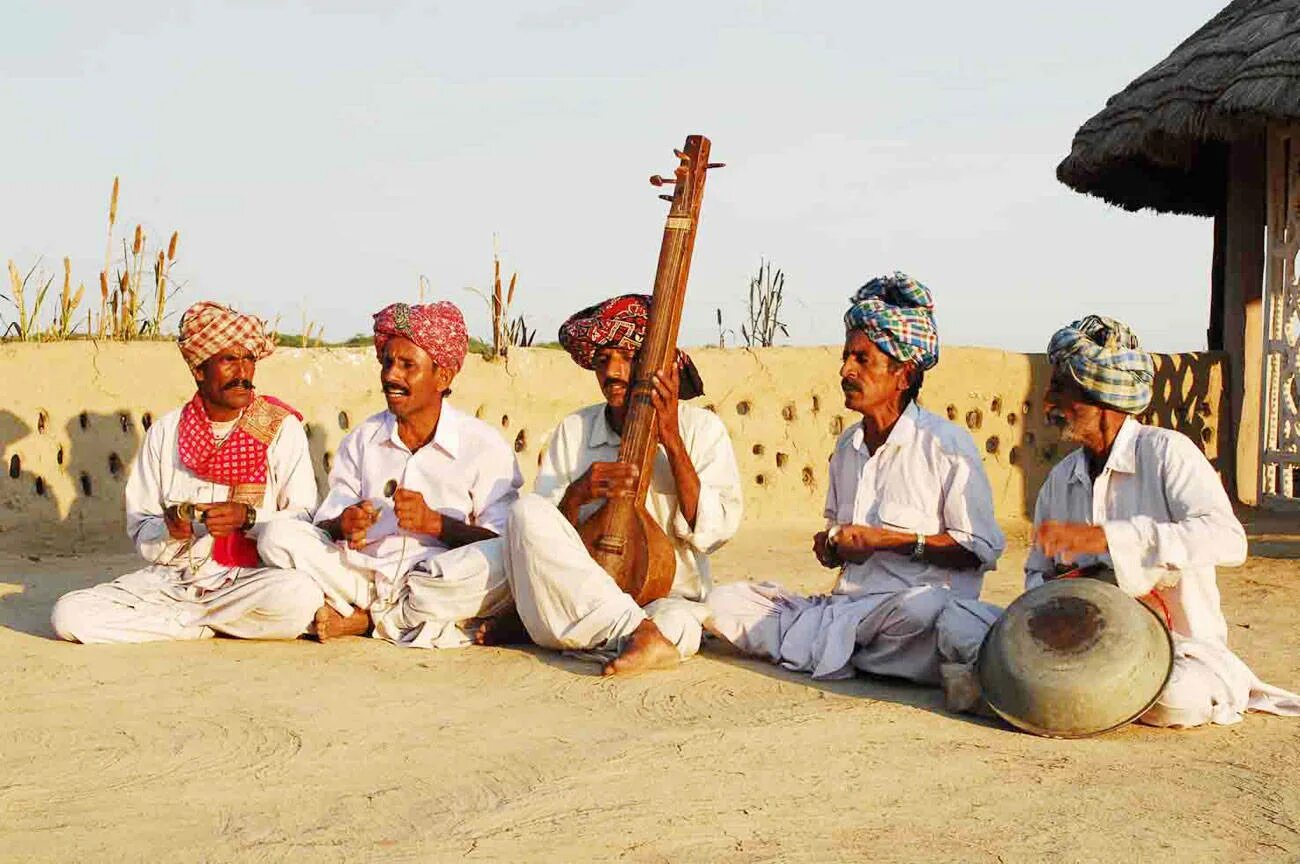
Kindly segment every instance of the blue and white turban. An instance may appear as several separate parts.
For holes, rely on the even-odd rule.
[[[920,371],[936,366],[939,358],[939,341],[933,314],[933,301],[929,289],[920,282],[904,273],[897,271],[893,274],[874,278],[859,289],[851,299],[852,304],[844,316],[846,329],[863,331],[883,351],[900,362],[912,361]]]
[[[1102,316],[1090,315],[1057,331],[1051,339],[1048,349],[1049,360],[1055,370],[1064,371],[1094,401],[1128,414],[1139,414],[1147,408],[1153,396],[1154,367],[1150,355],[1141,348],[1137,337],[1124,323]]]

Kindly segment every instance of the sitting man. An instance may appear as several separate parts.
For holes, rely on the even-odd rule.
[[[1212,466],[1191,440],[1176,431],[1144,425],[1133,416],[1145,410],[1152,399],[1153,363],[1128,327],[1107,317],[1089,316],[1056,332],[1048,348],[1053,372],[1044,402],[1050,418],[1063,427],[1063,436],[1082,445],[1054,467],[1040,491],[1035,510],[1034,546],[1025,564],[1025,587],[1033,588],[1075,566],[1109,565],[1119,589],[1148,601],[1168,617],[1174,639],[1176,665],[1159,701],[1139,720],[1150,725],[1188,727],[1209,723],[1235,723],[1247,709],[1300,715],[1300,697],[1262,683],[1227,646],[1227,625],[1221,610],[1215,567],[1241,565],[1247,556],[1246,535]]]
[[[737,583],[719,587],[707,601],[714,615],[706,627],[745,652],[821,678],[851,677],[856,670],[943,686],[950,710],[977,709],[979,692],[973,666],[984,635],[1001,610],[978,600],[985,572],[993,568],[1005,545],[994,515],[991,490],[970,434],[915,404],[925,371],[938,362],[938,340],[929,290],[901,272],[871,280],[857,292],[845,317],[846,334],[840,375],[845,407],[862,415],[862,421],[843,432],[832,455],[825,513],[829,528],[814,535],[813,552],[822,565],[841,569],[831,596],[799,597],[772,583]]]
[[[51,623],[60,638],[85,643],[111,643],[210,638],[215,634],[258,639],[293,639],[304,633],[323,597],[319,588],[305,574],[265,567],[258,557],[255,537],[268,526],[280,523],[307,524],[316,501],[316,484],[301,417],[284,403],[254,393],[255,364],[275,349],[260,320],[214,303],[202,302],[187,309],[180,322],[179,348],[193,375],[197,391],[192,400],[153,423],[137,456],[125,489],[128,532],[148,566],[107,583],[65,594],[54,606]]]
[[[396,643],[426,647],[456,647],[470,644],[475,621],[510,603],[500,541],[485,543],[499,534],[523,481],[512,450],[492,427],[457,410],[444,399],[467,354],[468,338],[461,311],[449,301],[423,305],[392,304],[374,315],[374,342],[387,409],[367,419],[343,439],[331,469],[329,493],[316,512],[316,524],[279,525],[264,533],[258,546],[265,560],[299,569],[316,580],[325,593],[325,603],[316,614],[313,633],[321,641],[344,635],[365,635],[374,624],[374,635]]]
[[[707,556],[733,536],[740,522],[743,504],[734,452],[724,425],[712,412],[680,403],[704,392],[694,364],[681,352],[667,374],[654,376],[652,398],[656,411],[658,445],[646,508],[657,524],[663,528],[675,551],[676,571],[670,595],[640,608],[591,557],[575,528],[607,499],[633,494],[638,468],[617,462],[624,422],[628,414],[635,358],[645,338],[651,297],[626,294],[579,311],[560,327],[559,341],[581,368],[592,370],[606,400],[566,416],[552,435],[535,484],[535,494],[522,497],[512,510],[507,530],[508,574],[520,621],[534,642],[548,648],[586,652],[602,660],[604,674],[626,674],[673,666],[698,651],[706,609],[700,602],[712,587]],[[481,642],[500,641],[487,629]]]

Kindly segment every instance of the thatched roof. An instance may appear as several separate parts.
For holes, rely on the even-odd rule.
[[[1146,209],[1213,216],[1223,205],[1228,144],[1241,137],[1258,134],[1270,121],[1300,121],[1300,0],[1235,0],[1155,66],[1109,100],[1105,108],[1082,126],[1075,136],[1070,155],[1058,166],[1057,176],[1066,185],[1131,210]]]

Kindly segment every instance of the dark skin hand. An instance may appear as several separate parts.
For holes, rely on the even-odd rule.
[[[339,516],[321,523],[320,527],[324,530],[335,540],[345,540],[350,548],[358,550],[364,546],[366,533],[378,518],[379,510],[369,501],[363,501],[345,509]]]
[[[1034,543],[1050,558],[1058,558],[1067,563],[1073,562],[1085,554],[1098,555],[1108,552],[1108,545],[1104,531],[1100,526],[1052,521],[1045,521],[1038,528],[1035,534]]]
[[[916,533],[872,526],[846,525],[837,537],[836,549],[843,558],[854,562],[865,561],[874,551],[890,551],[904,555],[911,555],[915,547]],[[980,566],[980,559],[974,553],[962,546],[947,533],[925,536],[925,548],[920,560],[947,569],[973,569]]]
[[[180,519],[177,514],[176,509],[173,505],[164,511],[164,519],[170,537],[177,541],[187,541],[192,539],[194,535],[193,525],[190,521]]]
[[[494,531],[479,526],[469,525],[452,517],[446,516],[428,507],[421,493],[400,487],[394,494],[394,510],[401,530],[435,536],[448,546],[454,548],[498,536]]]
[[[451,548],[496,537],[496,533],[486,528],[470,525],[429,508],[420,492],[399,488],[393,495],[394,510],[400,529],[406,532],[424,534],[436,537]],[[359,550],[366,545],[366,533],[378,519],[379,511],[371,501],[364,501],[346,508],[336,519],[324,521],[321,526],[334,540],[346,540],[350,548]]]
[[[580,508],[589,501],[631,497],[635,492],[639,468],[634,465],[619,463],[597,462],[591,464],[585,473],[568,486],[558,508],[571,524],[577,525]]]
[[[241,531],[253,508],[239,502],[221,502],[217,503],[196,505],[195,510],[203,515],[203,521],[210,535],[217,538],[235,534]],[[195,533],[192,522],[180,518],[175,507],[168,507],[164,512],[164,520],[171,538],[178,541],[186,541],[192,539]]]

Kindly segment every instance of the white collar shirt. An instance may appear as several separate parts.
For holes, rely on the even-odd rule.
[[[412,452],[400,438],[395,416],[386,410],[372,416],[343,438],[331,467],[328,494],[315,513],[317,524],[339,516],[347,507],[369,500],[380,514],[367,533],[367,544],[360,550],[346,550],[350,563],[375,571],[391,581],[430,552],[448,548],[438,537],[402,531],[397,524],[392,497],[386,493],[391,480],[399,487],[421,493],[429,508],[453,519],[503,533],[510,505],[516,500],[523,481],[513,451],[494,428],[444,402],[432,441]]]
[[[1105,533],[1109,552],[1102,556],[1086,556],[1070,564],[1049,558],[1033,547],[1025,564],[1025,588],[1034,588],[1063,569],[1099,562],[1112,566],[1120,589],[1137,598],[1155,591],[1169,612],[1175,633],[1225,644],[1228,635],[1216,580],[1216,566],[1235,566],[1244,562],[1247,552],[1246,536],[1220,480],[1210,463],[1190,439],[1176,431],[1145,425],[1130,417],[1122,425],[1103,468],[1095,481],[1090,477],[1085,450],[1074,450],[1053,468],[1038,495],[1034,518],[1035,530],[1044,520],[1100,525]]]
[[[701,601],[712,587],[708,556],[732,537],[739,527],[743,509],[743,497],[735,455],[725,426],[714,413],[679,401],[678,413],[679,427],[689,457],[699,477],[700,490],[694,527],[681,515],[675,483],[665,450],[658,446],[646,506],[653,519],[664,529],[675,549],[677,564],[671,595]],[[606,420],[604,402],[581,409],[562,420],[551,437],[535,483],[535,492],[558,506],[568,486],[583,475],[594,462],[617,462],[621,439]],[[582,507],[579,520],[587,519],[604,502],[592,501]]]
[[[216,589],[234,577],[233,569],[211,559],[212,539],[201,522],[196,524],[193,542],[172,540],[162,514],[169,505],[185,503],[215,503],[229,500],[230,487],[197,477],[181,462],[178,447],[179,429],[182,409],[176,409],[152,424],[134,461],[125,489],[127,531],[141,556],[150,563],[177,568],[182,580],[204,590]],[[300,420],[291,415],[284,419],[267,449],[267,487],[256,513],[256,525],[248,534],[255,541],[267,523],[281,519],[310,520],[316,502],[317,488],[306,435]]]
[[[994,568],[1006,544],[995,517],[991,489],[977,451],[968,432],[912,403],[902,413],[885,442],[873,453],[866,444],[860,422],[841,434],[831,458],[825,515],[830,524],[857,524],[931,535],[946,533],[979,558],[980,567],[966,570],[952,570],[889,551],[878,551],[861,563],[849,563],[843,567],[833,593],[851,595],[889,593],[920,585],[941,585],[962,598],[978,599],[985,572]]]

